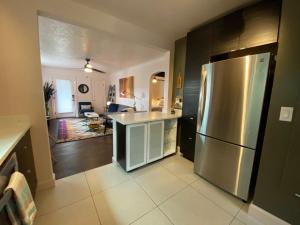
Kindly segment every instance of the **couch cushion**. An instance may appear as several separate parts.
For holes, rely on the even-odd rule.
[[[112,103],[109,105],[108,112],[117,112],[119,107],[119,104]]]

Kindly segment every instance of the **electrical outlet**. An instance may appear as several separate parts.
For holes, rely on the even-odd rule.
[[[290,122],[292,121],[293,113],[293,109],[295,108],[291,107],[281,107],[279,120],[281,121]]]

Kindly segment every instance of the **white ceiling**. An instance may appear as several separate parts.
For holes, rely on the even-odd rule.
[[[114,16],[154,32],[156,32],[169,38],[173,41],[184,36],[191,29],[207,21],[244,5],[245,5],[258,0],[147,0],[73,0],[73,1],[98,10],[103,11]]]
[[[52,19],[39,16],[39,23],[40,47],[42,65],[48,66],[70,68],[82,68],[85,62],[85,58],[87,57],[91,58],[91,64],[97,68],[109,72],[107,73],[126,68],[163,56],[165,51],[160,49],[129,42],[113,36],[107,33],[77,26]]]

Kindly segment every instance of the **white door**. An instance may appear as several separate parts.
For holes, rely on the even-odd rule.
[[[127,125],[126,128],[126,172],[144,165],[147,163],[147,124],[145,123],[140,124]]]
[[[95,111],[100,114],[101,112],[102,114],[105,110],[106,102],[105,82],[105,80],[101,79],[93,79],[92,86],[93,84],[93,106]]]
[[[74,83],[72,80],[62,79],[56,79],[55,82],[55,113],[57,118],[66,117],[75,117],[75,102],[74,87]]]
[[[147,159],[147,163],[149,163],[157,160],[162,158],[163,157],[164,137],[164,121],[157,121],[153,122],[149,122],[148,125],[148,144]]]

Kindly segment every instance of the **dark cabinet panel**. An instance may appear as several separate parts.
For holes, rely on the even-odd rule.
[[[200,82],[202,65],[209,62],[210,48],[210,43],[212,35],[212,31],[211,26],[205,26],[189,33],[188,32],[187,41],[187,46],[186,61],[185,74],[183,96],[183,115],[187,115],[196,114],[198,109],[198,99],[200,91]]]
[[[222,18],[211,24],[213,31],[212,43],[211,52],[212,55],[215,55],[232,51],[238,49],[239,41],[239,37],[244,27],[243,16],[243,14],[241,10],[236,12]]]
[[[183,95],[183,117],[187,117],[190,115],[197,116],[200,88],[200,84],[202,65],[210,62],[211,56],[229,55],[225,53],[245,48],[277,42],[281,5],[280,1],[274,0],[272,1],[263,1],[249,7],[237,11],[206,25],[200,27],[192,31],[187,34],[186,60]],[[181,146],[184,156],[193,160],[194,150],[194,139],[188,139],[196,134],[196,125],[191,125],[189,120],[183,119],[181,130]]]
[[[10,158],[12,154],[16,153],[18,162],[19,172],[21,172],[25,177],[28,183],[33,196],[35,195],[36,185],[37,179],[36,181],[36,176],[34,164],[32,148],[31,143],[30,132],[28,131],[24,136],[18,143],[10,154],[7,158],[8,159]],[[7,214],[5,210],[0,211],[0,224],[3,225],[9,225],[11,224]],[[2,193],[0,193],[0,198],[2,197]],[[0,166],[0,169],[2,169],[2,166]],[[5,164],[7,160],[6,160],[3,165]]]
[[[297,110],[294,115],[294,127],[292,128],[292,132],[290,136],[291,142],[289,148],[287,159],[285,162],[283,173],[283,178],[281,182],[281,190],[288,199],[288,205],[289,205],[288,209],[291,215],[294,219],[294,221],[300,221],[300,178],[299,171],[300,165],[299,167],[300,157],[300,141],[299,137],[300,125],[300,115]],[[299,100],[296,108],[300,108],[300,100]]]
[[[16,146],[14,150],[16,152],[18,163],[19,170],[25,177],[28,183],[30,188],[33,195],[34,196],[35,194],[37,181],[36,177],[36,173],[35,169],[34,162],[32,147],[31,143],[30,132],[28,131]]]
[[[180,150],[184,157],[192,161],[194,160],[195,137],[196,131],[196,116],[190,115],[192,116],[186,116],[182,117],[181,130],[181,137],[180,144],[181,142]]]
[[[281,1],[268,1],[246,8],[243,12],[243,18],[244,26],[240,36],[239,48],[247,48],[277,42],[278,36],[279,27],[281,10]]]

